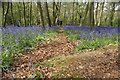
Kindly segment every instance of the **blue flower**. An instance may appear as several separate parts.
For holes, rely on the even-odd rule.
[[[12,75],[11,79],[15,79],[14,75],[13,77]]]
[[[6,49],[12,49],[10,47],[6,47]]]
[[[32,67],[32,69],[35,69],[35,67]]]

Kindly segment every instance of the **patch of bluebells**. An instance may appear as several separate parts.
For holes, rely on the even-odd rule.
[[[103,27],[105,26],[97,27],[95,26],[93,30],[91,31],[90,27],[88,26],[81,27],[77,26],[63,26],[64,30],[67,31],[68,29],[68,33],[66,34],[70,35],[74,34],[78,34],[80,36],[78,36],[80,40],[87,40],[85,41],[92,40],[96,40],[98,38],[104,39],[102,38],[108,39],[114,36],[117,36],[113,38],[118,38],[116,37],[120,35],[120,33],[118,31],[120,28],[118,27]]]
[[[63,26],[64,29],[66,34],[68,34],[68,40],[73,41],[80,40],[83,42],[79,44],[78,47],[76,47],[74,51],[78,52],[81,51],[88,49],[87,50],[91,49],[94,50],[97,48],[101,47],[105,45],[112,44],[117,44],[119,43],[118,40],[120,36],[119,29],[120,31],[120,27],[103,27],[105,26],[97,27],[95,26],[93,30],[91,30],[89,26],[80,27],[78,26]]]
[[[16,27],[8,26],[6,28],[2,28],[2,37],[1,35],[2,39],[2,44],[0,44],[1,49],[2,53],[2,57],[3,67],[7,67],[10,63],[7,64],[7,61],[13,60],[12,59],[8,58],[16,54],[17,53],[18,53],[25,50],[26,47],[33,47],[33,43],[34,43],[36,42],[38,37],[43,37],[45,36],[44,33],[49,34],[49,30],[55,30],[59,28],[55,26],[49,27],[45,27],[45,31],[43,28],[38,26],[33,25],[31,26],[25,27],[19,26],[21,27],[14,26]]]

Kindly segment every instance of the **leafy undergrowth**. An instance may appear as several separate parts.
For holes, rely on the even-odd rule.
[[[1,44],[0,44],[2,56],[2,65],[0,65],[1,68],[2,66],[2,69],[5,69],[11,66],[9,65],[11,64],[15,61],[14,60],[13,56],[18,55],[19,55],[18,53],[26,52],[28,50],[34,50],[36,46],[34,44],[38,43],[37,42],[41,43],[45,41],[51,41],[50,35],[51,36],[55,36],[57,34],[57,30],[53,30],[47,29],[43,31],[44,30],[40,27],[9,27],[5,28],[2,28],[2,37],[1,35],[2,40]]]

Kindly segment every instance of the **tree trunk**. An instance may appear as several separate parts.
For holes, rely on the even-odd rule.
[[[45,2],[46,11],[48,22],[50,28],[51,26],[51,22],[49,13],[48,6],[47,2]]]
[[[79,13],[79,23],[81,27],[82,25],[82,16],[83,18],[82,14],[83,12],[80,8],[81,6],[79,4],[79,8],[78,11],[79,9],[78,15]]]
[[[53,2],[53,25],[55,25],[55,2]]]
[[[65,6],[64,17],[64,22],[66,22],[66,8]]]
[[[22,23],[21,16],[21,11],[20,4],[22,3],[18,2],[20,3],[16,6],[18,6],[19,18],[20,23]]]
[[[31,1],[30,10],[30,25],[32,25],[32,3]]]
[[[25,3],[23,1],[24,11],[24,25],[26,28],[26,14],[25,7]]]
[[[75,24],[79,23],[78,22],[78,5],[79,5],[77,1],[76,3],[76,12],[75,17],[76,15],[74,22],[75,20]]]
[[[98,7],[99,3],[97,1],[97,4],[95,14],[95,24],[97,27],[98,21],[97,17],[98,15],[98,9],[99,5]]]
[[[55,20],[59,21],[58,20],[60,19],[60,13],[61,5],[61,1],[60,3],[58,2],[54,5],[56,6],[56,10],[55,15],[56,13]]]
[[[113,2],[112,5],[112,9],[110,17],[110,26],[113,26],[113,18],[115,11],[115,2]]]
[[[11,3],[11,16],[12,24],[15,25],[14,20],[13,14],[13,10],[12,1]]]
[[[38,3],[40,12],[41,19],[42,25],[42,27],[46,28],[45,27],[44,22],[43,11],[41,6],[41,2]]]
[[[2,24],[3,26],[4,18],[4,2],[2,2]]]
[[[72,18],[72,25],[74,25],[74,1],[73,3],[73,7]]]
[[[58,20],[60,20],[60,15],[61,5],[61,1],[59,4],[59,10],[58,14],[59,12],[58,16]]]
[[[101,2],[101,7],[99,20],[98,26],[101,26],[102,21],[102,17],[104,5],[104,2]]]
[[[85,12],[82,22],[82,26],[84,26],[85,20],[87,16],[88,13],[89,3],[87,3],[85,8]]]
[[[3,27],[7,26],[6,25],[7,16],[9,9],[9,1],[7,5],[7,10],[4,17],[4,22]]]
[[[94,29],[94,2],[89,2],[89,9],[90,7],[89,11],[90,9],[89,13],[90,25],[91,30]]]
[[[4,9],[5,11],[4,6],[4,2],[2,2],[3,14],[2,12],[4,18]]]

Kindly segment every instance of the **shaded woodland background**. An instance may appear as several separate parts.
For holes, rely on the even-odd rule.
[[[113,2],[108,2],[110,3],[104,2],[2,2],[2,14],[3,12],[2,20],[2,24],[4,28],[7,25],[22,25],[26,26],[31,25],[37,25],[45,27],[44,26],[46,25],[51,26],[55,26],[58,19],[63,21],[63,25],[73,25],[88,26],[92,26],[90,27],[97,26],[120,26],[120,22],[119,24],[120,19],[118,17],[119,11],[118,6],[119,8],[119,3]]]

